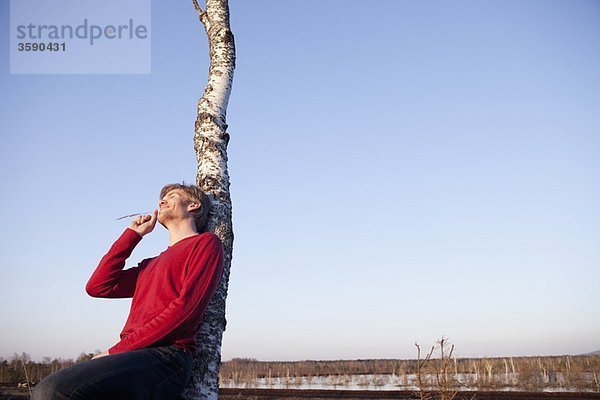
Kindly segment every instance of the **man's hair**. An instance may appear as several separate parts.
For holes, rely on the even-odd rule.
[[[211,202],[208,196],[196,185],[191,185],[174,183],[165,185],[161,190],[160,195],[160,199],[163,199],[165,195],[169,193],[170,191],[178,189],[184,192],[190,200],[197,202],[201,205],[199,208],[190,212],[194,217],[194,221],[196,229],[199,233],[205,231],[211,207]]]

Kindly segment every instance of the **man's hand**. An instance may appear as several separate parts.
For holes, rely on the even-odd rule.
[[[99,353],[92,357],[92,359],[95,359],[103,357],[109,355],[108,351],[106,351]]]
[[[158,210],[154,210],[152,215],[139,216],[134,219],[130,225],[129,228],[135,231],[141,236],[143,236],[151,232],[154,228],[156,224],[157,220]]]

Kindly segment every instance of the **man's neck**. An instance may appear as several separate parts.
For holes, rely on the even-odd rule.
[[[172,246],[178,242],[188,237],[193,236],[198,234],[195,227],[193,220],[182,220],[184,221],[173,222],[167,227],[169,234],[169,246]]]

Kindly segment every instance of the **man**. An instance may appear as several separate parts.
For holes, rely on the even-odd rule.
[[[33,393],[32,400],[63,399],[112,399],[174,399],[182,392],[190,379],[192,358],[204,312],[220,281],[223,267],[223,246],[216,235],[203,231],[207,221],[210,204],[208,197],[196,185],[172,184],[161,189],[159,208],[150,215],[136,217],[102,259],[86,286],[87,293],[94,297],[117,298],[133,297],[130,313],[117,343],[91,360],[79,363],[49,376],[38,384]],[[169,232],[169,247],[158,256],[141,261],[138,266],[124,270],[125,262],[141,239],[153,230],[158,220]]]

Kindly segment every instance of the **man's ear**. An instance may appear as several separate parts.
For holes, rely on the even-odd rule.
[[[187,208],[189,212],[196,210],[200,208],[200,203],[196,202],[190,202]]]

